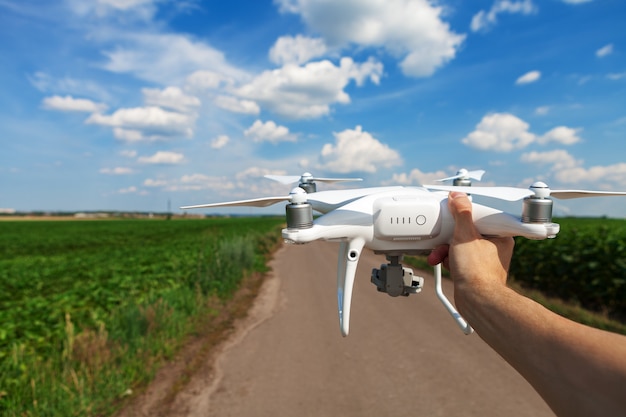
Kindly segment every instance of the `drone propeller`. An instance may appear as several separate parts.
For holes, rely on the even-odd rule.
[[[267,175],[264,177],[284,184],[291,184],[296,182],[300,182],[300,187],[304,189],[308,192],[316,192],[315,185],[316,181],[328,183],[342,182],[351,181],[362,181],[362,178],[331,178],[313,177],[311,173],[306,172],[300,176]]]
[[[464,186],[429,185],[424,185],[424,188],[440,191],[458,191],[470,194],[484,196],[509,201],[517,201],[534,194],[534,192],[527,189],[508,187],[486,187]]]
[[[460,191],[477,195],[511,201],[516,201],[528,197],[533,196],[537,198],[543,198],[552,197],[560,199],[568,199],[590,197],[615,196],[626,196],[626,192],[590,191],[592,190],[551,190],[544,182],[535,182],[527,189],[512,187],[474,187],[454,186],[424,185],[426,189],[445,191]]]
[[[485,172],[484,170],[477,170],[469,171],[463,168],[456,172],[458,173],[454,176],[453,176],[437,180],[437,181],[441,182],[459,179],[462,180],[467,180],[474,179],[480,181]]]
[[[186,206],[181,207],[181,209],[194,209],[201,208],[224,207],[244,206],[259,207],[266,207],[285,201],[289,201],[293,203],[300,204],[306,202],[306,193],[301,188],[296,187],[286,196],[267,197],[252,199],[225,202]]]

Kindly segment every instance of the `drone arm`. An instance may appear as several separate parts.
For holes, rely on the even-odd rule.
[[[522,223],[519,218],[507,213],[491,208],[474,203],[473,208],[474,223],[479,232],[484,236],[498,236],[502,237],[509,236],[520,236],[532,239],[543,239],[555,237],[558,233],[560,228],[558,224],[552,223]]]
[[[473,333],[473,329],[459,313],[443,292],[442,286],[442,282],[441,263],[434,266],[435,281],[435,285],[436,295],[464,333],[464,334],[468,335]]]
[[[365,242],[362,238],[356,238],[349,241],[344,241],[340,243],[337,274],[337,292],[339,319],[341,332],[344,337],[349,334],[349,327],[351,303],[352,294],[358,261]]]

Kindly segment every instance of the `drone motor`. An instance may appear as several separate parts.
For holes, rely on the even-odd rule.
[[[296,187],[290,192],[291,199],[291,203],[286,206],[286,213],[287,229],[307,229],[313,227],[313,213],[311,204],[306,201],[306,191],[300,187]]]
[[[551,199],[547,198],[550,194],[550,189],[544,182],[536,182],[531,185],[530,190],[534,192],[534,195],[524,198],[523,203],[521,219],[522,223],[548,223],[552,221],[552,213],[553,203]]]

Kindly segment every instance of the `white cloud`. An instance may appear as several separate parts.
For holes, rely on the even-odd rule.
[[[250,127],[244,131],[245,137],[251,137],[254,142],[270,142],[274,144],[281,142],[288,141],[293,142],[297,140],[297,136],[290,133],[287,127],[278,125],[272,121],[268,121],[264,123],[257,119]]]
[[[144,96],[144,101],[147,106],[156,106],[172,110],[183,113],[187,113],[192,112],[201,105],[201,101],[197,97],[185,94],[180,88],[171,86],[162,90],[158,89],[147,88],[141,89]]]
[[[550,106],[541,106],[536,108],[534,113],[537,115],[542,116],[546,115],[548,114],[550,110]]]
[[[534,70],[526,73],[518,78],[515,83],[517,85],[522,85],[531,83],[535,82],[539,80],[541,76],[541,72],[539,71]]]
[[[218,137],[212,140],[210,146],[214,149],[221,149],[227,145],[229,143],[230,139],[227,135],[219,135]]]
[[[117,167],[113,168],[101,168],[99,172],[103,174],[112,175],[126,175],[131,174],[134,172],[131,168],[125,167]]]
[[[67,0],[66,3],[72,12],[80,16],[92,15],[101,18],[109,16],[116,13],[122,14],[143,20],[151,20],[157,9],[155,4],[157,0],[102,0],[94,1],[72,0]]]
[[[125,108],[119,109],[110,115],[94,114],[87,119],[86,123],[107,126],[114,128],[114,134],[117,139],[132,142],[141,141],[160,140],[179,137],[191,137],[193,134],[193,126],[196,116],[194,115],[177,113],[165,110],[158,107],[151,106],[149,107]]]
[[[583,159],[576,159],[565,150],[555,150],[547,152],[532,152],[523,154],[521,158],[521,162],[551,165],[550,170],[550,174],[558,181],[565,184],[594,184],[595,187],[599,183],[601,189],[610,189],[615,186],[626,187],[626,163],[618,163],[605,166],[596,166],[585,168]]]
[[[97,103],[91,100],[79,98],[74,98],[70,96],[61,97],[61,96],[56,95],[54,96],[44,98],[42,102],[44,108],[51,110],[95,113],[104,111],[107,107],[106,104],[101,103]]]
[[[209,176],[197,173],[185,175],[178,179],[145,179],[142,186],[153,188],[161,188],[167,191],[196,191],[207,190],[218,191],[231,190],[234,188],[234,184],[226,177]]]
[[[578,129],[571,128],[564,126],[560,126],[554,128],[547,132],[543,135],[537,138],[538,143],[545,144],[551,142],[556,142],[565,145],[571,145],[582,141],[578,134],[582,129],[578,128]]]
[[[523,148],[531,143],[535,140],[535,135],[528,131],[530,125],[522,120],[511,114],[505,113],[492,113],[483,117],[483,118],[474,131],[462,139],[462,143],[471,147],[483,150],[489,150],[501,152],[508,152],[517,149]]]
[[[569,152],[559,149],[545,152],[537,152],[535,151],[522,154],[520,160],[525,163],[548,164],[559,170],[564,169],[570,169],[578,166],[582,164],[582,160],[576,160]]]
[[[137,193],[138,191],[137,187],[135,186],[131,186],[126,188],[120,189],[119,188],[118,193],[122,194],[126,194]]]
[[[93,80],[86,80],[67,77],[61,78],[56,78],[45,72],[40,71],[28,76],[29,82],[40,91],[46,93],[68,94],[72,96],[76,95],[93,97],[109,102],[112,98],[110,93],[104,88]]]
[[[121,73],[129,73],[140,79],[164,85],[182,85],[189,75],[197,71],[209,71],[219,75],[225,79],[247,79],[248,75],[227,62],[222,52],[205,43],[177,34],[149,33],[107,33],[106,40],[115,41],[118,45],[115,49],[102,52],[108,59],[103,68],[112,72]]]
[[[321,164],[321,168],[337,173],[360,172],[375,172],[380,168],[388,168],[402,164],[402,160],[398,152],[390,148],[373,137],[370,133],[363,131],[361,126],[356,126],[355,130],[347,129],[338,133],[334,133],[335,139],[335,144],[325,144],[322,149],[320,157]]]
[[[185,83],[188,88],[193,90],[197,89],[201,90],[210,89],[217,89],[224,86],[233,84],[234,80],[224,75],[212,71],[202,70],[198,70],[186,77]]]
[[[173,152],[167,151],[159,151],[151,156],[145,157],[139,157],[138,160],[139,163],[150,164],[157,164],[170,165],[181,164],[184,160],[184,155],[180,153]]]
[[[601,58],[609,55],[613,53],[613,44],[608,44],[604,46],[596,51],[596,56]]]
[[[537,9],[531,0],[511,1],[513,0],[496,0],[489,11],[482,10],[473,16],[470,26],[471,30],[475,32],[480,31],[487,31],[497,24],[498,15],[505,13],[510,14],[519,14],[528,15],[536,12]]]
[[[336,103],[346,104],[350,102],[350,96],[343,90],[353,79],[357,85],[362,85],[368,78],[377,85],[382,74],[382,64],[372,59],[360,64],[356,63],[350,58],[342,58],[338,67],[328,60],[308,63],[304,66],[297,66],[292,64],[270,71],[264,71],[251,82],[233,91],[239,96],[255,102],[275,113],[292,118],[316,118],[329,113],[331,104]]]
[[[306,37],[298,34],[296,37],[288,36],[279,37],[270,50],[269,55],[270,60],[275,63],[280,65],[289,64],[295,64],[299,65],[307,62],[314,58],[322,56],[326,53],[327,49],[323,39]]]
[[[451,172],[446,172],[442,170],[434,172],[428,173],[423,172],[416,168],[407,173],[393,174],[391,180],[383,182],[383,185],[416,185],[431,184],[440,179],[449,177]]]
[[[299,14],[307,25],[315,32],[321,34],[327,45],[346,48],[352,46],[381,48],[401,60],[400,67],[405,75],[418,77],[429,76],[438,68],[454,58],[465,37],[451,31],[449,25],[441,19],[443,8],[428,0],[352,0],[330,1],[294,0],[276,0],[282,12]]]
[[[241,100],[231,96],[220,95],[214,99],[214,103],[219,107],[226,110],[237,113],[247,114],[251,114],[255,115],[260,113],[260,108],[257,103],[251,100]]]
[[[582,129],[578,128],[572,128],[565,126],[558,126],[550,130],[542,135],[538,135],[529,131],[529,124],[514,115],[507,113],[491,113],[484,116],[474,131],[460,141],[466,145],[477,149],[501,152],[509,152],[515,150],[524,148],[533,143],[538,143],[542,145],[555,142],[565,145],[571,145],[581,141],[579,134]]]
[[[619,80],[625,78],[626,78],[626,72],[621,72],[623,73],[611,73],[606,76],[608,79],[613,80]]]

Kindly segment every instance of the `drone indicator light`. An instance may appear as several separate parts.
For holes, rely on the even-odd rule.
[[[441,232],[440,209],[440,204],[438,200],[422,196],[418,198],[414,196],[381,197],[374,202],[374,231],[376,238],[393,241],[404,240],[420,240],[426,238],[433,238]]]

